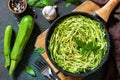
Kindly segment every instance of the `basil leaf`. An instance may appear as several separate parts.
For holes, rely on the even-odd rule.
[[[41,54],[45,52],[44,48],[40,47],[39,48],[35,48],[35,51]]]
[[[91,50],[94,51],[98,50],[100,47],[101,46],[92,46]]]
[[[94,45],[92,44],[94,43],[90,42],[83,47],[85,49],[91,50],[91,47]]]
[[[34,4],[38,1],[36,0],[28,0],[28,5],[31,6],[36,5]]]
[[[35,72],[31,66],[26,66],[25,69],[26,73],[28,73],[30,75],[35,77],[36,76]]]
[[[81,2],[78,0],[66,0],[66,7],[69,7],[71,4],[75,4],[77,5]]]
[[[66,2],[66,7],[68,7],[72,4],[68,2],[67,4]]]
[[[85,45],[86,44],[82,41],[78,39],[76,39],[74,40],[79,47],[84,47]]]
[[[84,48],[81,52],[82,56],[83,55],[87,54],[89,50],[85,49]]]
[[[41,0],[33,5],[35,6],[33,7],[41,8],[45,6],[53,6],[55,4],[50,0]]]
[[[87,52],[91,51],[95,51],[99,49],[101,47],[99,46],[93,45],[93,42],[91,42],[87,43],[87,44],[82,41],[78,39],[73,40],[75,41],[79,48],[80,46],[82,49],[81,54],[87,54]]]
[[[52,1],[50,0],[41,0],[41,4],[42,3],[46,5],[54,5]]]

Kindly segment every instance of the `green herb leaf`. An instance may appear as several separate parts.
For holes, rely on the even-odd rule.
[[[28,0],[28,4],[29,6],[33,6],[37,1],[38,0]]]
[[[81,2],[78,0],[66,0],[66,7],[69,7],[71,4],[75,4],[77,5]]]
[[[39,48],[35,48],[35,51],[41,54],[45,52],[44,48],[40,47]]]
[[[83,55],[87,54],[89,50],[85,49],[84,48],[81,52],[82,56]]]
[[[26,66],[25,69],[26,72],[30,75],[35,77],[36,76],[35,72],[31,66]]]
[[[30,6],[38,8],[41,8],[45,6],[53,6],[55,4],[50,0],[29,0],[28,3]]]
[[[95,51],[99,49],[101,47],[99,46],[93,45],[93,42],[91,42],[87,43],[87,44],[82,41],[78,39],[75,39],[75,41],[78,46],[78,47],[82,48],[81,54],[86,54],[90,51]]]
[[[94,43],[90,42],[83,47],[85,49],[91,50],[91,47],[94,45],[92,44]]]
[[[100,47],[101,46],[92,46],[91,50],[94,51],[98,50]]]
[[[79,47],[84,47],[85,45],[86,44],[82,41],[78,39],[76,39],[74,40]]]
[[[66,2],[66,7],[68,7],[72,4],[68,2],[67,4]]]

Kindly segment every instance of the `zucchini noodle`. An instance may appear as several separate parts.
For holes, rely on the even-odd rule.
[[[80,73],[89,71],[94,69],[99,66],[107,50],[108,44],[108,43],[105,37],[106,37],[105,30],[101,27],[102,25],[98,22],[94,20],[91,20],[91,19],[81,15],[75,15],[66,18],[60,22],[56,24],[54,31],[50,39],[48,49],[49,49],[52,60],[56,62],[63,70],[73,73]],[[79,52],[83,49],[78,49],[77,45],[74,40],[75,38],[79,39],[86,43],[93,42],[94,45],[100,46],[100,48],[98,50],[94,51],[89,51],[87,54],[83,55]]]

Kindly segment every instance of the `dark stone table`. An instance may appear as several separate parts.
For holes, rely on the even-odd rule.
[[[37,56],[40,54],[34,52],[34,47],[35,41],[38,35],[44,31],[48,28],[49,28],[49,27],[52,22],[48,22],[43,16],[41,12],[42,9],[38,8],[28,8],[25,12],[24,14],[16,15],[10,12],[7,5],[8,1],[9,0],[0,0],[0,80],[45,80],[45,79],[41,73],[37,70],[36,70],[32,64],[33,64],[36,59],[40,57],[41,56]],[[25,15],[30,15],[34,17],[35,22],[35,26],[33,32],[27,45],[24,52],[23,58],[18,65],[18,67],[16,69],[14,78],[11,78],[8,73],[8,68],[7,70],[4,66],[5,60],[3,53],[3,45],[4,31],[7,25],[11,25],[13,26],[14,34],[13,33],[14,37],[12,38],[12,42],[14,42],[16,34],[18,30],[19,26],[19,22],[22,16],[24,16]],[[60,16],[64,14],[72,11],[77,5],[72,5],[67,8],[65,7],[65,3],[64,1],[60,1],[58,4],[57,2],[58,8],[57,7],[58,16]],[[94,74],[87,77],[86,78],[85,80],[102,80],[102,76],[101,72],[103,72],[102,68],[101,70],[95,73]],[[25,72],[25,67],[26,65],[30,65],[35,69],[37,76],[35,77],[33,77],[29,75]]]

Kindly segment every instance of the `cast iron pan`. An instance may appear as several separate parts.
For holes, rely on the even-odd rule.
[[[66,75],[73,76],[86,76],[94,72],[100,68],[106,61],[108,57],[110,50],[110,39],[109,34],[106,28],[105,27],[105,25],[108,19],[110,14],[114,8],[120,1],[120,0],[109,0],[107,4],[105,6],[98,10],[92,15],[88,14],[89,13],[79,12],[72,12],[62,16],[55,20],[51,25],[51,27],[50,27],[46,36],[45,46],[46,50],[46,52],[50,60],[56,68]],[[68,72],[63,70],[62,68],[57,65],[58,64],[54,62],[51,58],[49,48],[48,50],[49,41],[53,32],[55,28],[55,24],[61,21],[70,16],[74,16],[72,15],[82,15],[90,18],[97,21],[101,24],[103,29],[105,29],[106,36],[106,40],[108,41],[108,48],[105,55],[103,59],[98,67],[92,70],[85,73],[81,73],[77,74]]]

